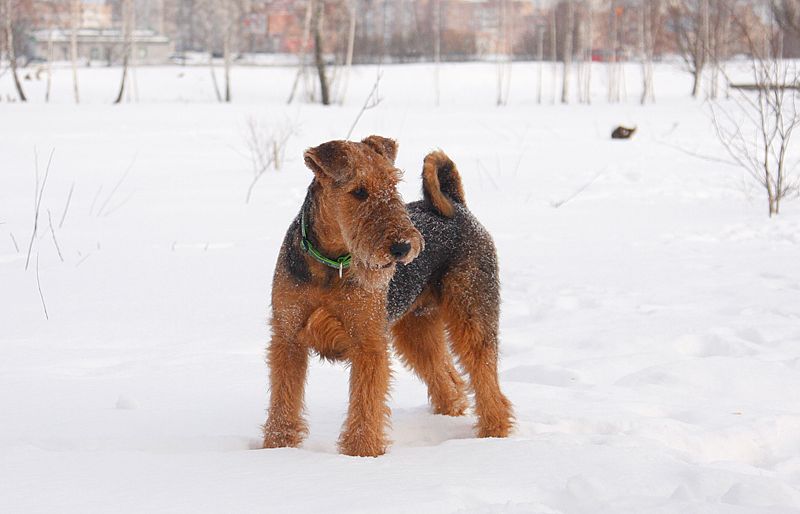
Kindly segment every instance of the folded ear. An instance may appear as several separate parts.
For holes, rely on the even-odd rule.
[[[379,154],[387,158],[390,162],[394,164],[396,158],[398,145],[395,140],[375,135],[372,135],[362,140],[362,143],[366,145]]]
[[[352,173],[351,160],[350,156],[351,150],[346,141],[337,140],[324,143],[316,147],[307,149],[304,153],[304,160],[307,167],[313,171],[318,178],[323,179],[328,178],[337,181],[346,180]]]

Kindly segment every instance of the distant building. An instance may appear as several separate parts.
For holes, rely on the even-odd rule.
[[[99,61],[108,64],[121,63],[125,44],[122,32],[116,29],[80,29],[77,34],[77,48],[78,60],[86,63]],[[43,29],[32,32],[29,36],[28,57],[34,60],[66,60],[71,58],[70,51],[71,31],[62,29]],[[149,30],[135,30],[133,34],[133,61],[138,64],[160,64],[168,61],[174,50],[170,39]]]
[[[36,28],[42,29],[48,27],[69,27],[72,21],[71,16],[71,3],[67,1],[55,2],[51,0],[30,0],[30,11],[34,13],[33,24]],[[111,5],[99,2],[81,1],[79,5],[80,13],[80,27],[90,29],[108,29],[113,27],[112,10]]]
[[[112,27],[112,13],[111,6],[103,4],[83,2],[81,6],[81,28],[90,29],[107,29]]]

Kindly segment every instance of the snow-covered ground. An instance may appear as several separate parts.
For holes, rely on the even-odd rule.
[[[257,450],[267,400],[266,317],[272,270],[284,230],[298,209],[311,175],[300,159],[303,148],[345,136],[374,80],[375,67],[355,68],[345,106],[285,105],[295,72],[288,68],[235,68],[233,105],[217,104],[207,68],[138,68],[138,101],[111,107],[120,69],[81,69],[82,106],[72,105],[69,70],[56,70],[51,104],[43,104],[44,82],[26,81],[31,104],[5,103],[12,91],[8,73],[0,79],[0,311],[0,512],[227,512],[800,513],[800,203],[786,202],[781,216],[769,221],[763,195],[736,167],[689,153],[725,160],[702,103],[688,98],[689,76],[665,64],[656,70],[657,105],[638,106],[638,68],[626,68],[628,101],[613,106],[604,100],[605,71],[596,67],[594,105],[536,105],[536,64],[514,64],[509,105],[495,105],[495,68],[490,64],[447,65],[442,69],[441,106],[435,107],[431,66],[388,66],[383,71],[380,106],[365,112],[352,136],[382,134],[399,140],[404,198],[419,198],[421,157],[440,146],[459,164],[470,208],[493,233],[499,250],[503,288],[501,381],[519,417],[515,435],[507,440],[473,439],[472,417],[450,418],[430,414],[423,384],[398,364],[394,364],[392,448],[385,457],[360,459],[336,455],[335,443],[346,408],[347,370],[314,361],[306,398],[311,434],[301,449]],[[265,126],[293,126],[284,168],[261,178],[248,205],[244,201],[252,173],[244,137],[250,116]],[[54,151],[28,271],[24,269],[34,216],[36,151],[41,185],[50,151]],[[636,124],[640,130],[631,141],[610,141],[610,130],[619,123]],[[37,284],[38,280],[50,319],[45,318]]]

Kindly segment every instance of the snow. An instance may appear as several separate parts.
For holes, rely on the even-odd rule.
[[[507,440],[473,438],[474,417],[450,418],[430,414],[424,386],[395,361],[390,453],[377,459],[337,456],[335,442],[346,410],[347,369],[314,360],[305,394],[311,434],[301,449],[258,450],[267,397],[266,322],[271,275],[284,231],[298,210],[311,175],[301,158],[303,148],[346,135],[374,81],[375,67],[355,67],[344,107],[285,103],[295,72],[290,68],[235,67],[233,105],[216,104],[207,67],[157,67],[137,69],[138,101],[111,107],[121,70],[113,68],[80,69],[82,106],[72,105],[69,69],[56,68],[51,105],[43,104],[44,81],[25,81],[31,104],[6,103],[13,90],[8,73],[0,81],[0,354],[0,512],[153,512],[784,513],[800,512],[800,210],[789,200],[779,218],[768,220],[766,200],[740,169],[727,164],[702,102],[688,99],[689,76],[668,63],[656,67],[656,105],[638,106],[638,68],[626,67],[628,101],[615,105],[604,102],[605,69],[596,66],[594,105],[536,105],[536,64],[516,63],[508,107],[495,107],[495,67],[490,64],[444,65],[440,107],[435,107],[431,66],[388,66],[383,69],[380,106],[363,113],[353,138],[375,133],[398,138],[403,198],[419,199],[421,159],[432,148],[442,147],[460,167],[469,207],[493,235],[498,246],[502,286],[500,384],[517,409],[518,430]],[[268,126],[293,125],[285,167],[262,177],[249,204],[243,201],[252,175],[244,137],[249,116]],[[36,149],[40,178],[54,148],[30,269],[23,270],[33,222]],[[613,142],[608,136],[617,123],[639,126],[634,140]],[[50,320],[45,320],[36,280],[36,262]],[[64,262],[60,260],[48,227],[49,209]],[[63,226],[58,227],[71,185],[75,188]]]

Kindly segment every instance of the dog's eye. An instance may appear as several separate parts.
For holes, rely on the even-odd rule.
[[[361,200],[366,200],[369,195],[367,190],[363,187],[358,187],[358,188],[352,191],[351,192],[351,193],[356,199]]]

